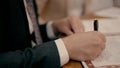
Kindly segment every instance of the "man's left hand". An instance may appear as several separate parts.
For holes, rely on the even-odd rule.
[[[58,32],[62,33],[66,35],[69,35],[80,32],[84,32],[84,26],[81,22],[80,18],[76,17],[68,17],[70,18],[66,18],[59,20],[54,21],[52,25],[55,33]]]

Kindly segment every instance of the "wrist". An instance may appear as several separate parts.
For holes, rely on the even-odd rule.
[[[54,23],[53,21],[51,25],[53,29],[53,31],[56,37],[57,37],[61,34],[60,33],[57,28],[56,25],[57,22],[55,20]]]
[[[72,57],[70,56],[71,54],[71,49],[70,42],[72,41],[68,40],[68,37],[65,37],[61,39],[63,40],[63,41],[67,50],[69,57]]]

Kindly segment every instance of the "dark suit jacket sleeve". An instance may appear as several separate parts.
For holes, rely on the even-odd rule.
[[[52,41],[47,43],[40,45],[42,46],[37,46],[32,49],[32,48],[25,49],[25,51],[19,51],[11,52],[1,53],[0,56],[0,68],[60,68],[60,64],[59,57],[56,45],[54,45],[56,44]]]

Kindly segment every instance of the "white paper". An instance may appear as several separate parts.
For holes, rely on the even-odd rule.
[[[118,18],[116,19],[98,19],[99,23],[99,31],[106,35],[107,42],[106,43],[106,48],[105,49],[100,56],[93,61],[92,62],[95,67],[103,66],[110,65],[120,65],[120,19]],[[84,20],[83,22],[85,26],[86,32],[89,31],[93,31],[93,21],[95,20]],[[84,63],[86,62],[83,62],[83,66],[86,68],[88,68],[86,64]]]
[[[120,63],[120,36],[110,36],[112,37],[107,37],[106,49],[104,50],[100,56],[93,61],[92,62],[94,66],[98,67],[99,66],[112,65],[119,65]]]

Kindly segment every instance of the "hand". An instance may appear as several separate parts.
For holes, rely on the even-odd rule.
[[[71,18],[67,18],[55,21],[54,22],[52,25],[54,29],[55,32],[59,31],[60,32],[66,35],[70,35],[75,33],[82,32],[84,31],[84,27],[79,18],[75,17],[69,17]]]
[[[87,32],[77,33],[64,38],[62,38],[67,49],[70,59],[71,59],[79,61],[92,60],[99,56],[104,49],[105,48],[105,44],[106,40],[104,35],[102,33],[94,31],[90,31],[92,32]]]

